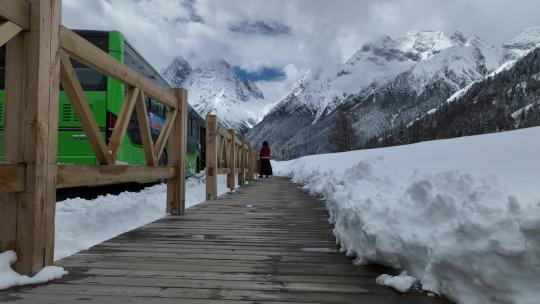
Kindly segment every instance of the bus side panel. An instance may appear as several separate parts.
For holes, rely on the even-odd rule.
[[[64,91],[60,91],[58,147],[58,159],[59,163],[81,164],[96,164],[97,162],[95,155],[80,124],[79,118]],[[95,120],[102,134],[105,139],[106,114],[106,92],[96,91],[86,91],[85,93],[93,114]]]

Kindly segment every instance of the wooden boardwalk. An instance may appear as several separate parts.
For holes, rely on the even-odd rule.
[[[350,259],[338,252],[323,202],[316,200],[287,179],[274,177],[270,179],[258,180],[232,194],[226,195],[217,201],[207,202],[190,209],[185,216],[165,218],[114,238],[90,249],[57,262],[71,273],[61,280],[39,286],[15,288],[0,293],[0,303],[258,303],[393,303],[397,304],[448,303],[444,300],[431,298],[419,293],[403,295],[391,289],[377,285],[374,281],[377,276],[392,271],[380,266],[353,266]]]

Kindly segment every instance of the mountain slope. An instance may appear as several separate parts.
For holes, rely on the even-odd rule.
[[[211,113],[217,114],[221,125],[228,128],[236,128],[239,132],[244,133],[261,120],[268,105],[261,90],[257,87],[255,83],[248,80],[240,80],[231,67],[225,60],[206,63],[193,67],[183,58],[179,56],[164,70],[164,76],[176,87],[186,87],[189,91],[189,102],[203,117]]]
[[[299,82],[289,95],[256,126],[248,134],[248,138],[253,142],[276,139],[272,143],[277,158],[290,158],[308,154],[328,152],[328,136],[330,129],[335,123],[338,111],[345,111],[352,116],[359,137],[363,140],[383,132],[403,123],[408,122],[445,101],[455,92],[474,81],[480,80],[500,65],[505,55],[509,58],[514,58],[514,53],[491,45],[477,37],[466,37],[461,33],[457,32],[450,35],[440,32],[424,32],[416,31],[397,38],[383,37],[367,43],[345,63],[328,71],[320,71],[307,76]],[[279,134],[282,129],[291,130],[286,134]],[[294,119],[300,112],[302,119]]]

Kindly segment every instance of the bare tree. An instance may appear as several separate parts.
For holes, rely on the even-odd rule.
[[[329,144],[333,152],[341,152],[353,150],[357,146],[358,140],[355,131],[352,125],[352,122],[349,116],[346,112],[342,110],[338,114],[338,116],[333,127],[330,132]]]

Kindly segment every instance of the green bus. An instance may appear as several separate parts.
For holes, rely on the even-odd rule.
[[[115,80],[74,60],[72,62],[102,135],[108,143],[121,108],[126,92],[126,86]],[[58,162],[66,164],[99,164],[82,128],[76,114],[64,91],[61,90],[59,104]],[[75,30],[75,32],[117,60],[125,64],[165,89],[170,89],[171,85],[146,61],[121,32],[111,31]],[[188,120],[188,151],[186,167],[187,177],[197,173],[204,168],[204,146],[205,122],[193,108],[189,107]],[[139,165],[146,164],[136,115],[134,112],[128,124],[127,133],[117,155],[117,162],[121,164]],[[155,142],[164,123],[169,108],[146,95],[146,103],[152,136]],[[0,50],[0,147],[3,143],[3,138],[5,70],[5,47]],[[159,162],[160,166],[167,163],[167,151],[166,148]],[[2,149],[0,149],[0,161],[2,158]]]

